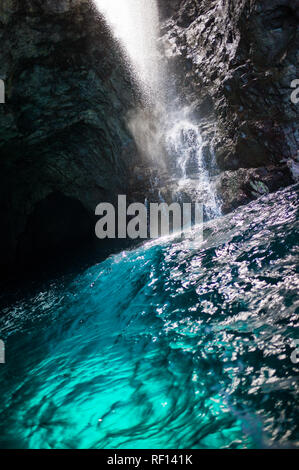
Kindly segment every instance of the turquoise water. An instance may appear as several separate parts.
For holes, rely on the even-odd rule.
[[[7,308],[0,320],[0,337],[6,343],[6,365],[0,365],[1,389],[0,416],[0,448],[235,448],[292,447],[298,440],[298,411],[296,400],[298,389],[298,366],[291,361],[298,320],[298,188],[294,187],[266,197],[229,215],[205,224],[205,241],[200,245],[196,231],[182,239],[170,239],[147,244],[133,251],[121,253],[76,275],[50,282],[37,293],[25,296]]]

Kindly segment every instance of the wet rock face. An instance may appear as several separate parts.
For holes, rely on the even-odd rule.
[[[161,21],[170,18],[175,15],[179,8],[181,4],[181,0],[157,0],[160,16]]]
[[[299,0],[266,0],[262,1],[250,0],[181,0],[177,11],[169,18],[164,20],[162,31],[162,48],[169,61],[169,67],[174,71],[181,70],[178,86],[185,96],[185,101],[193,107],[194,113],[207,129],[209,121],[212,127],[216,121],[216,132],[211,131],[217,162],[221,170],[236,170],[240,168],[253,168],[278,165],[284,160],[296,160],[299,140],[298,127],[298,109],[291,99],[291,82],[299,77],[297,73]]]
[[[40,259],[50,246],[54,250],[93,237],[94,231],[87,219],[92,220],[96,205],[126,191],[128,176],[135,157],[134,145],[126,126],[126,114],[134,104],[133,87],[130,77],[121,60],[121,55],[102,20],[93,11],[91,3],[86,0],[2,0],[0,4],[0,78],[4,79],[6,87],[6,103],[0,106],[0,183],[1,229],[0,252],[2,276],[7,277],[11,271],[14,275],[20,265],[27,270],[32,263],[38,246]],[[56,221],[60,232],[53,230]],[[68,211],[73,217],[67,217]]]
[[[223,214],[229,213],[236,208],[262,196],[278,190],[283,186],[291,185],[293,181],[289,169],[287,165],[282,165],[263,167],[252,169],[244,169],[240,168],[239,170],[222,172],[217,181],[216,187],[219,197],[223,200],[222,209]]]

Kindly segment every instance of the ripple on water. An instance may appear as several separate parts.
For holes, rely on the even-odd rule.
[[[184,238],[146,244],[137,250],[116,255],[78,275],[52,283],[37,294],[21,299],[9,307],[1,321],[1,338],[5,339],[8,363],[1,368],[0,447],[58,448],[226,448],[293,446],[298,440],[296,397],[298,390],[298,366],[290,361],[294,341],[298,335],[298,188],[294,187],[278,193],[266,196],[228,216],[206,223],[204,243],[196,243],[196,232]]]

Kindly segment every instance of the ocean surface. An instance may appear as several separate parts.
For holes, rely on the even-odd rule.
[[[0,318],[0,338],[5,342],[6,364],[0,364],[1,395],[0,408],[0,448],[179,448],[242,448],[295,447],[298,443],[298,364],[296,360],[295,341],[299,339],[298,326],[299,305],[298,300],[298,185],[265,197],[228,215],[206,223],[202,244],[197,230],[180,238],[173,237],[146,243],[137,249],[120,253],[82,272],[50,281],[34,292],[21,295],[11,304],[6,306]]]

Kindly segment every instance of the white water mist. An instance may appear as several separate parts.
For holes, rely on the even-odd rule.
[[[161,84],[161,68],[159,64],[159,56],[157,46],[157,42],[159,34],[159,14],[156,0],[93,0],[98,9],[104,16],[112,31],[115,37],[119,42],[127,59],[129,65],[142,90],[145,94],[150,95],[157,92]]]
[[[169,177],[177,180],[177,192],[179,197],[196,183],[196,189],[190,193],[192,200],[205,201],[206,212],[210,218],[219,214],[218,205],[208,168],[206,168],[202,152],[203,142],[197,125],[191,122],[185,109],[176,109],[166,97],[166,91],[169,79],[164,72],[164,63],[161,59],[157,47],[159,35],[159,16],[157,0],[94,0],[97,7],[104,17],[114,36],[119,42],[122,48],[128,64],[143,93],[144,100],[140,108],[132,110],[128,115],[128,127],[133,135],[141,158],[149,165],[162,170],[167,170],[167,160],[175,160],[175,165],[171,164],[172,168],[168,168]],[[161,200],[163,196],[160,190]]]

